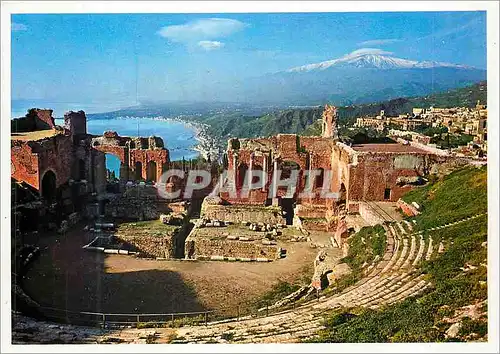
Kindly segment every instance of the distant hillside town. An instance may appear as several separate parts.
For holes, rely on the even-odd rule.
[[[471,108],[465,107],[441,108],[432,107],[428,108],[413,107],[412,113],[402,114],[395,116],[387,116],[383,109],[378,116],[368,116],[357,118],[354,128],[370,128],[381,132],[389,128],[389,135],[398,138],[404,138],[431,147],[452,149],[455,154],[485,156],[487,149],[487,107],[478,101],[475,107]]]

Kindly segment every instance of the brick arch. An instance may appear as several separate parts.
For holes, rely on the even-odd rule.
[[[125,147],[123,146],[119,146],[102,144],[95,140],[92,144],[94,149],[104,153],[106,154],[110,154],[115,156],[118,157],[121,163],[126,163],[127,160],[126,155]],[[96,143],[99,145],[94,145]]]

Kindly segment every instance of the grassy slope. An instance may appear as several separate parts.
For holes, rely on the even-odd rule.
[[[468,168],[457,171],[441,180],[423,187],[417,188],[407,194],[402,198],[407,202],[416,202],[422,207],[423,213],[416,217],[417,224],[419,228],[424,229],[456,221],[468,216],[476,214],[487,212],[487,170],[485,166],[480,168]]]
[[[418,299],[409,298],[400,303],[388,306],[380,310],[357,309],[338,311],[326,320],[327,329],[321,333],[318,342],[415,342],[446,341],[444,333],[450,325],[443,322],[444,317],[452,315],[455,309],[487,298],[487,287],[479,283],[487,280],[487,268],[480,264],[486,264],[487,248],[481,245],[487,238],[487,215],[455,226],[432,232],[433,240],[444,240],[446,251],[438,257],[422,263],[420,271],[426,274],[433,285],[432,289]],[[418,201],[425,207],[422,214],[417,218],[418,226],[422,228],[455,220],[487,210],[486,189],[486,169],[469,168],[457,171],[441,181],[437,181],[430,186],[416,190],[406,197]],[[486,321],[466,319],[460,333],[462,339],[473,332],[482,337],[487,333]],[[467,263],[477,266],[473,270],[465,272],[461,269]],[[428,238],[428,232],[423,236]]]

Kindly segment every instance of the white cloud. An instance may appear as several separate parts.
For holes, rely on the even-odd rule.
[[[218,41],[214,41],[202,40],[204,41],[200,41],[197,43],[199,47],[203,48],[204,50],[209,51],[219,49],[223,47],[224,45],[224,43]]]
[[[28,28],[25,24],[12,22],[11,25],[11,31],[15,32],[20,31],[26,31]]]
[[[248,25],[237,20],[224,18],[208,18],[206,19],[201,19],[193,21],[180,25],[174,25],[163,27],[157,32],[159,35],[174,42],[189,42],[226,37],[243,29]]]
[[[399,42],[403,41],[400,39],[393,38],[391,39],[377,39],[365,41],[358,43],[359,46],[372,46],[385,45]]]
[[[389,55],[393,54],[393,52],[385,51],[381,49],[375,48],[362,48],[345,55],[344,58],[354,57],[368,54],[381,55]]]

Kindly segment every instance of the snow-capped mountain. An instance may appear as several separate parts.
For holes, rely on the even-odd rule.
[[[434,61],[420,61],[398,58],[390,52],[375,48],[362,48],[336,59],[287,69],[273,73],[269,73],[239,81],[232,85],[220,85],[216,91],[218,95],[226,100],[257,103],[297,105],[319,105],[327,102],[339,105],[346,105],[382,101],[402,97],[421,96],[466,86],[486,79],[486,70],[467,66]]]
[[[323,70],[334,67],[338,68],[345,67],[360,68],[383,69],[415,69],[419,68],[424,69],[442,67],[461,69],[471,69],[467,66],[435,61],[417,61],[376,54],[360,54],[354,55],[350,54],[339,58],[318,63],[310,64],[297,67],[287,70],[289,72],[306,72],[319,70]]]

